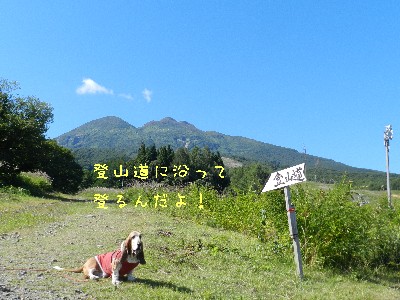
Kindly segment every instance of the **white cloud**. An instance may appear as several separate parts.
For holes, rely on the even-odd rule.
[[[81,95],[86,94],[97,94],[95,93],[104,94],[113,94],[113,91],[102,86],[97,83],[93,80],[89,78],[85,78],[82,82],[83,84],[79,87],[76,89],[76,93]]]
[[[152,100],[152,96],[153,92],[152,91],[147,89],[148,88],[145,88],[142,93],[143,96],[146,101],[149,102]]]
[[[107,94],[126,99],[126,100],[130,101],[134,100],[134,95],[133,97],[131,93],[116,93],[114,94],[113,90],[107,88],[103,86],[102,86],[90,78],[84,78],[82,81],[82,85],[80,86],[76,89],[76,93],[80,95],[91,94]],[[148,103],[151,102],[153,93],[152,91],[146,88],[141,92],[143,97]]]
[[[130,94],[129,94],[122,93],[118,94],[118,96],[128,100],[132,100],[134,99],[132,95]]]

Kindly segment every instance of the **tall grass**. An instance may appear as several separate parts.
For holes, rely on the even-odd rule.
[[[387,208],[384,200],[377,203],[360,206],[358,203],[351,201],[350,185],[342,182],[326,190],[298,185],[292,189],[292,200],[296,207],[298,227],[304,261],[310,265],[317,265],[346,270],[357,268],[372,268],[382,266],[398,267],[400,263],[400,216],[398,212]],[[265,243],[266,247],[271,253],[283,255],[291,255],[291,238],[289,234],[284,196],[281,190],[262,194],[252,192],[219,194],[213,190],[201,186],[191,185],[181,189],[139,188],[132,188],[125,191],[124,196],[140,209],[144,209],[138,201],[147,204],[145,209],[156,209],[167,212],[171,215],[194,219],[200,223],[244,233],[258,238]],[[185,204],[178,208],[176,204],[183,195]],[[199,208],[201,198],[203,209]],[[165,199],[161,204],[160,199]]]
[[[22,193],[28,195],[39,196],[39,197],[43,196],[52,191],[51,183],[51,179],[46,173],[37,171],[39,172],[22,172],[15,178],[12,186],[0,186],[0,191],[2,191],[13,194],[17,193],[21,194]]]
[[[390,266],[397,267],[400,262],[400,225],[398,212],[388,208],[386,202],[379,201],[374,204],[361,205],[351,200],[350,186],[342,181],[329,191],[315,190],[306,190],[300,186],[296,190],[294,194],[294,201],[297,207],[298,215],[298,223],[303,250],[306,261],[311,264],[319,264],[340,269],[365,268],[383,266]]]

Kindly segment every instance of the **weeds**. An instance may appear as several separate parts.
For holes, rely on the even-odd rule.
[[[296,207],[298,226],[304,260],[309,265],[323,266],[345,270],[357,268],[371,268],[382,266],[397,268],[400,263],[400,215],[392,210],[387,209],[385,202],[364,205],[360,206],[357,202],[351,201],[352,197],[350,186],[343,181],[329,189],[304,188],[300,185],[293,189],[292,197]],[[288,227],[284,196],[280,190],[263,194],[251,192],[244,194],[219,194],[211,189],[195,185],[191,185],[178,190],[164,190],[157,187],[145,188],[133,188],[125,191],[124,197],[132,200],[131,205],[135,205],[136,198],[147,203],[146,209],[157,209],[175,216],[193,219],[202,224],[237,231],[257,238],[265,244],[268,252],[281,257],[291,253],[291,239],[288,232]],[[167,200],[162,207],[157,202],[156,195],[168,195]],[[186,205],[178,208],[175,204],[180,195],[184,195]],[[217,253],[223,248],[211,247],[211,252]],[[202,198],[203,209],[199,209],[199,198]]]
[[[45,274],[38,279],[37,274],[29,273],[21,280],[19,273],[8,273],[15,286],[28,285],[29,289],[54,290],[53,294],[63,297],[67,291],[73,295],[78,288],[95,299],[125,299],[137,294],[146,299],[350,299],[399,299],[399,274],[393,271],[390,264],[376,263],[377,267],[368,267],[365,272],[349,269],[345,272],[321,268],[322,264],[304,265],[305,281],[298,282],[290,249],[285,208],[282,194],[278,192],[259,195],[255,193],[243,195],[222,195],[202,187],[190,186],[180,190],[141,189],[113,190],[101,190],[102,193],[121,194],[130,202],[122,209],[110,202],[108,210],[97,209],[95,204],[44,199],[23,195],[12,195],[16,200],[4,202],[0,209],[1,217],[15,218],[13,229],[7,228],[7,233],[21,227],[21,239],[16,235],[1,235],[0,257],[8,257],[18,252],[18,262],[23,262],[35,268],[41,268],[55,261],[61,266],[75,266],[89,256],[119,245],[123,232],[132,227],[143,229],[147,264],[137,269],[137,282],[124,284],[114,290],[109,280],[91,281],[80,284],[57,273]],[[387,232],[374,245],[383,245],[376,254],[391,250],[397,239],[387,240],[398,224],[399,214],[377,203],[361,210],[357,205],[348,207],[344,204],[340,215],[327,219],[326,232],[345,222],[346,215],[361,212],[380,219],[370,223],[381,223],[381,227],[370,227],[380,232],[387,226]],[[310,221],[324,225],[323,220],[319,220],[324,214],[311,213],[304,208],[325,207],[327,200],[346,203],[346,187],[337,186],[330,190],[325,190],[322,200],[316,203],[314,197],[322,197],[319,190],[304,188],[292,193],[296,204],[298,219],[309,217],[303,235],[308,238],[309,246],[312,242]],[[167,193],[170,200],[167,207],[155,207],[154,195],[158,194]],[[186,196],[187,205],[179,208],[175,205],[177,193]],[[140,194],[143,200],[153,201],[145,208],[135,206],[136,199]],[[314,261],[321,258],[318,248],[310,249]],[[204,209],[198,209],[198,197],[202,192]],[[7,267],[15,263],[6,259],[2,264]],[[350,238],[350,235],[331,235],[337,238]],[[69,274],[71,278],[81,279],[79,274]],[[363,220],[363,216],[352,216],[353,220]],[[367,236],[379,236],[369,229]],[[26,223],[21,223],[19,218],[29,219]],[[87,190],[87,195],[91,195],[96,190]],[[220,230],[228,225],[232,230]],[[213,223],[215,228],[208,227],[207,223]],[[63,226],[54,230],[57,223]],[[388,219],[393,219],[388,227]],[[392,261],[390,256],[384,260]],[[363,223],[355,226],[367,226]],[[86,198],[80,193],[79,198]],[[342,254],[348,252],[331,252]],[[32,260],[33,255],[39,259]]]

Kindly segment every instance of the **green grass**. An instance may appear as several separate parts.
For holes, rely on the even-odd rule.
[[[47,198],[40,198],[28,195],[27,192],[21,189],[12,189],[12,192],[3,189],[0,193],[0,234],[15,231],[45,223],[54,222],[65,217],[65,215],[76,213],[78,211],[84,211],[83,207],[75,205],[71,205],[71,200],[79,200],[67,195],[57,196],[56,194]]]
[[[32,197],[31,196],[0,193],[0,221],[1,219],[0,233],[6,233],[21,228],[33,226],[42,222],[52,221],[56,220],[53,218],[48,218],[46,212],[51,204],[50,200],[45,200]]]
[[[90,256],[116,248],[131,230],[142,231],[147,263],[135,269],[136,283],[125,282],[115,290],[110,279],[95,281],[79,282],[82,278],[80,274],[49,271],[41,276],[30,270],[22,281],[18,271],[7,271],[14,286],[26,285],[29,290],[46,292],[50,290],[59,298],[71,298],[81,291],[90,299],[130,299],[134,298],[149,299],[400,299],[400,278],[398,273],[381,269],[362,274],[355,272],[341,273],[314,267],[304,266],[305,279],[301,282],[296,275],[292,256],[273,256],[258,239],[241,233],[207,226],[205,221],[201,224],[161,210],[136,208],[131,204],[123,208],[111,203],[107,210],[96,208],[96,203],[79,201],[89,198],[93,190],[75,196],[59,195],[51,199],[37,198],[21,194],[0,193],[0,232],[5,236],[15,231],[19,232],[22,238],[17,242],[11,239],[1,239],[0,257],[13,257],[0,263],[0,268],[15,266],[8,261],[14,260],[33,268],[49,268],[54,265],[65,267],[78,267]]]

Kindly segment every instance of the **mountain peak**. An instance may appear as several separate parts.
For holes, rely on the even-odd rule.
[[[173,127],[186,128],[192,130],[198,130],[194,125],[189,123],[185,121],[181,121],[179,122],[173,118],[171,117],[166,117],[158,121],[151,121],[145,124],[142,128],[157,127]]]
[[[166,117],[162,119],[159,121],[162,123],[178,123],[174,118],[170,117]]]
[[[135,135],[136,131],[136,128],[127,122],[120,118],[115,116],[106,116],[86,123],[72,130],[57,137],[56,140],[59,144],[71,149],[75,149],[84,148],[90,145],[90,148],[110,148],[115,147],[118,143],[118,139],[122,139],[127,136]]]
[[[118,117],[114,116],[108,116],[97,119],[96,119],[85,124],[82,126],[98,126],[110,128],[124,128],[133,127],[133,126],[124,120]]]

